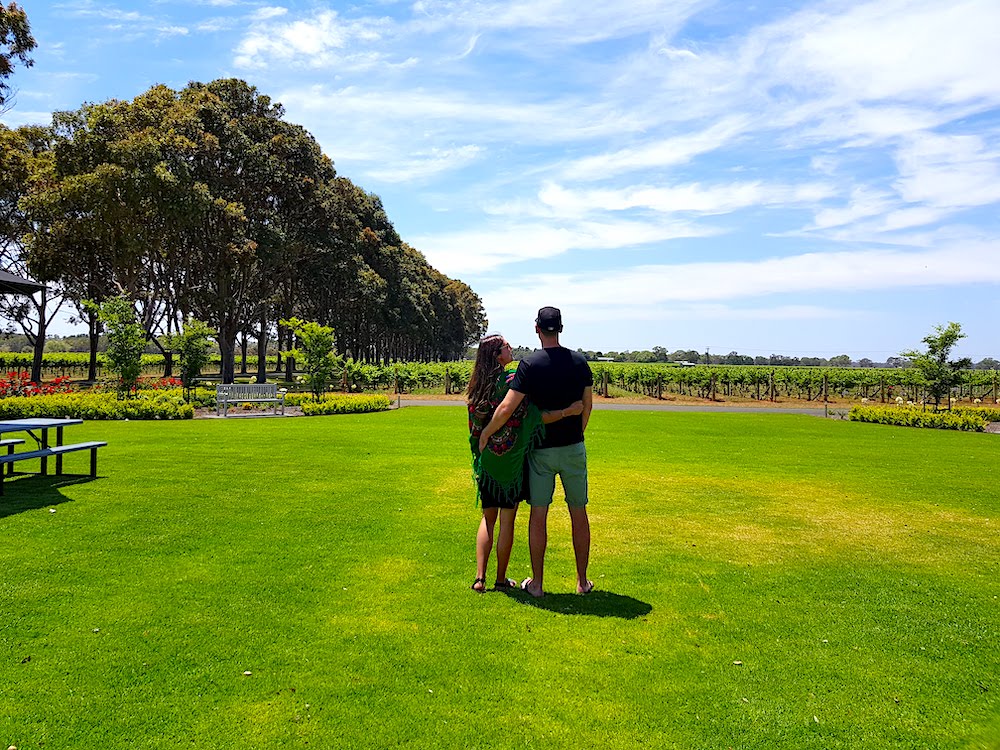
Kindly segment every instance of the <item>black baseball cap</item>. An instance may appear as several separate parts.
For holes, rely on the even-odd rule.
[[[546,306],[539,309],[537,317],[535,321],[537,326],[543,331],[550,332],[561,332],[563,328],[560,309]]]

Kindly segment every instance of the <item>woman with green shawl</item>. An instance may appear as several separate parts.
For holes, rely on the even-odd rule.
[[[542,412],[525,398],[506,424],[490,438],[485,451],[479,454],[479,436],[507,392],[515,370],[507,368],[513,361],[510,344],[498,333],[481,339],[467,392],[471,452],[473,457],[473,471],[477,486],[477,499],[482,508],[482,517],[477,535],[476,552],[477,570],[472,589],[480,593],[486,591],[486,570],[493,545],[494,529],[499,516],[500,530],[497,542],[497,573],[495,589],[515,588],[517,583],[506,575],[512,548],[518,503],[528,495],[527,468],[528,451],[541,439],[545,424],[582,412],[583,404],[579,402],[560,412]]]

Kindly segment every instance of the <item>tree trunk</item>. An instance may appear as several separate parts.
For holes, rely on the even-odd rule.
[[[257,355],[258,359],[256,381],[258,383],[265,383],[267,379],[266,366],[267,330],[267,323],[265,315],[262,313],[260,317],[257,341]]]
[[[285,380],[289,382],[294,381],[294,372],[295,362],[293,356],[287,356],[285,359]],[[293,334],[290,328],[287,333],[287,351],[289,351],[293,348],[294,344]]]
[[[217,338],[219,345],[221,357],[221,363],[220,367],[221,381],[224,384],[233,384],[235,376],[235,354],[237,331],[237,323],[233,322],[225,326],[220,326],[219,334]]]
[[[248,335],[245,331],[240,334],[241,364],[241,375],[247,375],[247,360],[248,352],[247,354],[248,342]]]
[[[94,382],[98,379],[97,367],[98,357],[97,359],[100,336],[99,322],[97,316],[92,312],[88,312],[89,359],[87,381]]]

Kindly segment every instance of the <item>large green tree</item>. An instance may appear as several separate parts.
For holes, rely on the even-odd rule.
[[[124,293],[132,300],[148,339],[162,347],[163,336],[179,333],[182,321],[192,315],[214,328],[223,360],[223,380],[231,383],[238,335],[256,332],[258,353],[265,353],[270,335],[280,331],[279,348],[293,351],[295,343],[275,321],[297,317],[337,329],[341,350],[362,360],[441,359],[457,356],[486,329],[481,301],[469,287],[434,270],[419,251],[400,240],[379,198],[338,175],[309,132],[284,120],[284,109],[241,80],[230,79],[192,84],[180,91],[157,85],[131,101],[113,100],[55,114],[45,179],[15,179],[28,229],[26,248],[31,262],[64,285],[73,298],[100,301]],[[79,314],[89,315],[94,352],[99,335],[92,312],[84,308]],[[264,357],[258,357],[258,379],[266,378]]]
[[[15,63],[19,62],[26,67],[32,67],[33,61],[28,55],[36,46],[36,42],[31,32],[27,16],[22,8],[11,2],[5,6],[0,2],[0,114],[9,109],[12,90],[6,81],[13,72]]]

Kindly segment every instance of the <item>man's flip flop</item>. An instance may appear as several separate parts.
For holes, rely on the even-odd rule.
[[[536,598],[540,598],[544,596],[544,592],[541,592],[537,595],[531,592],[527,587],[534,581],[530,576],[522,581],[520,588],[527,593],[532,596]]]
[[[594,589],[594,585],[593,581],[587,580],[583,586],[578,588],[578,593],[582,595],[590,594]]]
[[[486,578],[476,578],[470,588],[474,591],[478,593],[484,593],[486,588]],[[481,588],[477,588],[477,585],[481,585]]]
[[[518,583],[515,580],[508,578],[496,581],[494,588],[498,590],[514,589],[518,587]]]

